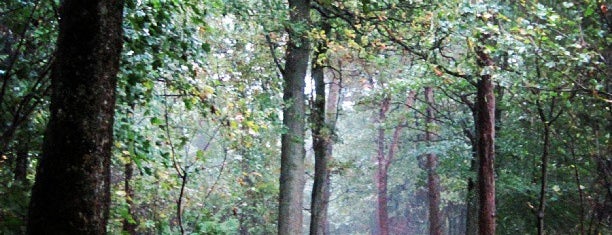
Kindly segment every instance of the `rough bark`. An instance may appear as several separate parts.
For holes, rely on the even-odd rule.
[[[315,84],[315,99],[312,108],[312,124],[313,146],[315,158],[315,167],[314,180],[311,201],[310,235],[321,235],[329,233],[329,226],[327,218],[329,197],[330,193],[330,169],[328,165],[332,157],[333,145],[334,120],[326,118],[328,112],[335,112],[335,110],[326,110],[326,102],[336,103],[336,100],[327,100],[325,88],[324,70],[323,66],[317,63],[318,56],[315,56],[312,61],[313,66],[311,75]],[[327,49],[322,41],[317,47],[317,55],[321,55],[325,54]],[[325,21],[322,27],[328,34],[331,28]],[[337,97],[337,93],[331,96]],[[333,93],[332,88],[329,93]]]
[[[484,235],[488,235],[495,234],[496,223],[495,220],[495,176],[494,169],[495,149],[494,145],[495,137],[495,103],[494,86],[489,75],[482,75],[477,84],[477,98],[476,107],[478,114],[477,149],[479,164],[478,176],[479,192],[479,234]]]
[[[285,103],[283,110],[283,124],[287,130],[281,135],[281,169],[278,226],[278,234],[284,235],[295,234],[302,234],[302,221],[304,178],[304,163],[305,151],[304,147],[305,129],[305,103],[304,96],[305,78],[309,60],[310,46],[305,31],[295,31],[306,28],[310,19],[309,12],[310,0],[289,0],[290,20],[293,26],[300,24],[300,27],[289,27],[289,39],[286,52],[285,67],[283,71],[284,83],[284,90],[283,99]]]
[[[439,177],[437,173],[438,159],[437,155],[434,153],[427,153],[427,162],[428,188],[429,210],[429,231],[430,235],[440,235],[443,233],[442,226],[442,218],[440,210],[440,192]],[[427,105],[426,114],[426,129],[425,140],[430,146],[432,141],[436,140],[436,134],[433,127],[435,124],[435,118],[433,106],[434,104],[433,89],[430,87],[425,87],[425,96]]]
[[[118,70],[122,40],[122,26],[123,0],[93,0],[87,1],[65,0],[62,5],[60,15],[60,28],[56,56],[51,75],[52,87],[50,110],[50,118],[45,135],[42,153],[32,193],[27,230],[29,234],[106,234],[106,227],[110,202],[110,161],[113,130],[116,78]]]
[[[488,235],[495,234],[496,226],[496,222],[495,185],[495,174],[494,170],[495,150],[495,120],[496,103],[495,88],[493,83],[491,74],[481,74],[476,84],[477,90],[475,106],[474,110],[477,114],[475,134],[476,132],[476,137],[478,161],[479,213],[479,229],[478,233],[482,235]],[[482,70],[495,64],[493,59],[489,54],[485,52],[484,46],[490,40],[492,35],[488,34],[481,34],[478,39],[480,45],[475,48],[477,64]]]

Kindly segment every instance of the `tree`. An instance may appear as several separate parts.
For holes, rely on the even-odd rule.
[[[289,0],[290,17],[289,38],[285,58],[285,66],[282,72],[284,83],[283,99],[285,103],[283,110],[283,123],[286,129],[281,136],[281,163],[279,209],[278,226],[278,234],[302,234],[302,227],[303,194],[304,184],[304,163],[305,151],[304,147],[305,131],[305,98],[304,94],[305,80],[309,61],[310,43],[307,37],[307,31],[310,19],[310,0]]]
[[[377,224],[376,233],[383,235],[388,235],[390,231],[388,205],[389,198],[388,193],[388,187],[389,169],[398,151],[403,129],[406,125],[406,121],[403,117],[399,123],[396,123],[393,129],[393,134],[389,141],[387,141],[386,132],[386,125],[388,112],[390,111],[391,99],[390,95],[384,93],[380,104],[378,114],[375,119],[377,126],[377,138],[376,136],[377,151],[375,159],[377,167],[375,176],[377,202],[376,212]],[[416,95],[414,91],[409,91],[403,104],[407,108],[412,108]]]
[[[116,75],[118,71],[122,39],[122,26],[123,0],[97,1],[84,1],[68,0],[63,2],[61,10],[60,31],[57,44],[57,54],[52,70],[51,113],[45,136],[42,153],[33,190],[29,213],[28,234],[105,234],[110,202],[110,168],[111,146],[113,142],[113,129],[115,98]]]
[[[495,100],[493,80],[490,74],[482,74],[477,82],[477,92],[475,106],[477,114],[476,128],[477,138],[477,153],[479,164],[478,176],[479,194],[479,234],[486,235],[495,234],[495,229],[496,225],[495,218],[495,174],[494,170],[495,148]],[[482,68],[493,65],[493,59],[486,53],[481,46],[476,49],[478,65]],[[486,40],[483,37],[482,42]]]
[[[311,211],[310,234],[329,234],[329,224],[327,219],[329,198],[330,194],[330,169],[329,164],[332,158],[333,144],[333,134],[335,127],[337,95],[339,91],[337,81],[330,82],[329,97],[326,96],[325,83],[325,77],[324,62],[318,62],[319,58],[324,57],[327,50],[326,40],[317,43],[316,53],[312,61],[312,68],[311,73],[315,86],[315,98],[311,110],[312,133],[313,139],[313,146],[315,158],[314,180],[311,201]],[[327,36],[330,32],[332,27],[327,21],[323,21],[322,27]]]
[[[427,154],[426,164],[428,179],[429,218],[429,235],[442,235],[442,218],[440,210],[440,180],[437,172],[438,162],[438,158],[436,154],[431,152]],[[430,144],[436,140],[435,123],[434,105],[435,105],[433,90],[431,87],[425,87],[425,97],[427,105],[426,114],[426,126],[425,141]]]

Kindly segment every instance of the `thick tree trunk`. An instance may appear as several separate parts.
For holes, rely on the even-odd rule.
[[[52,82],[52,90],[50,110],[50,120],[46,131],[42,154],[32,194],[27,230],[29,234],[105,234],[110,200],[110,165],[111,147],[113,140],[113,123],[115,99],[116,75],[118,71],[122,39],[122,22],[123,0],[92,0],[86,1],[66,0],[62,1],[60,25],[56,58],[51,76]]]
[[[302,221],[304,178],[304,163],[305,151],[304,147],[305,131],[305,104],[304,96],[305,78],[309,60],[310,47],[306,32],[310,18],[309,14],[310,0],[289,0],[290,20],[293,26],[300,25],[300,27],[290,27],[289,40],[286,52],[286,63],[283,71],[284,83],[284,92],[283,99],[285,103],[283,110],[283,124],[288,130],[281,135],[281,164],[278,233],[279,235],[302,234]]]
[[[434,153],[427,153],[427,162],[428,188],[429,210],[429,231],[430,235],[440,235],[443,233],[442,226],[442,218],[440,210],[440,192],[439,177],[437,173],[438,159],[437,155]],[[433,106],[434,104],[433,89],[430,87],[425,87],[425,94],[427,106],[426,113],[426,129],[425,140],[430,146],[432,141],[436,141],[436,133],[432,130],[435,123],[435,118]]]
[[[496,223],[495,220],[495,174],[494,169],[495,149],[494,145],[495,131],[495,103],[494,86],[489,75],[483,75],[478,82],[477,87],[477,96],[476,109],[478,113],[477,147],[479,164],[478,178],[479,190],[479,234],[484,235],[488,235],[495,234]]]
[[[496,106],[495,87],[493,83],[491,74],[482,74],[476,84],[477,91],[474,109],[477,115],[475,132],[476,136],[478,163],[478,172],[479,220],[479,229],[478,233],[482,235],[490,235],[495,234],[496,226],[495,181],[494,160],[495,162],[495,127],[496,117],[495,119]],[[487,34],[482,34],[478,39],[480,45],[475,48],[477,63],[481,70],[492,66],[496,63],[485,50],[484,45],[491,39],[491,35]]]
[[[325,87],[324,70],[323,66],[317,63],[318,56],[312,59],[312,71],[311,75],[315,84],[315,100],[312,109],[312,124],[313,146],[315,158],[315,167],[314,180],[311,201],[310,235],[321,235],[329,233],[327,217],[330,191],[330,170],[328,164],[331,159],[332,155],[334,125],[335,121],[326,118],[326,102],[337,102],[334,100],[327,101]],[[325,55],[327,48],[322,41],[318,46],[317,55]],[[324,23],[323,29],[328,33],[330,29],[329,24]]]

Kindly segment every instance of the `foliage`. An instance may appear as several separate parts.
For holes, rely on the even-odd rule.
[[[609,233],[611,221],[610,174],[612,111],[610,11],[599,1],[444,1],[312,1],[312,25],[288,24],[288,5],[283,1],[228,1],[126,0],[123,55],[117,90],[112,185],[113,204],[108,229],[113,234],[123,233],[123,221],[136,224],[138,233],[176,234],[182,232],[200,234],[271,234],[276,232],[280,143],[280,133],[287,130],[282,127],[282,62],[287,42],[287,30],[306,30],[311,41],[327,46],[327,51],[314,62],[326,66],[326,76],[342,82],[331,182],[330,227],[333,234],[363,234],[375,227],[375,184],[376,124],[373,120],[381,99],[390,98],[392,109],[382,126],[389,132],[405,120],[399,152],[389,172],[389,206],[392,223],[407,234],[427,233],[426,175],[422,154],[434,151],[440,159],[441,193],[449,234],[462,234],[465,214],[467,180],[474,177],[472,148],[474,132],[473,107],[476,77],[491,73],[496,86],[497,109],[496,170],[498,231],[502,234],[535,233],[540,189],[544,131],[550,126],[550,141],[545,229],[550,234]],[[48,114],[49,71],[57,34],[57,1],[8,1],[0,2],[0,86],[0,233],[23,232],[27,205]],[[434,87],[437,141],[429,146],[423,142],[425,104],[422,92],[424,87]],[[18,151],[27,152],[27,181],[15,180]],[[496,62],[491,66],[480,66],[476,52],[481,47]],[[414,107],[406,110],[401,107],[409,90],[418,93]],[[126,164],[136,169],[128,182],[135,195],[130,196],[125,187]],[[320,22],[328,22],[332,28],[325,32]]]

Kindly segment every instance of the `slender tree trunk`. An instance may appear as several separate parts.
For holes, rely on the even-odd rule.
[[[379,168],[377,175],[377,214],[378,226],[377,230],[379,235],[389,235],[389,221],[387,203],[388,205],[387,186],[387,173],[386,169]]]
[[[123,224],[123,229],[127,234],[134,235],[136,234],[136,229],[137,225],[135,216],[133,213],[133,208],[134,206],[133,199],[135,195],[130,183],[132,179],[133,175],[133,164],[131,160],[124,165],[124,171],[125,175],[124,182],[124,190],[126,193],[126,203],[128,207],[128,215],[132,218],[124,219]]]
[[[466,219],[465,221],[466,225],[465,229],[466,235],[473,235],[478,234],[478,223],[479,205],[478,180],[474,180],[471,176],[467,180],[466,209]],[[474,126],[474,132],[468,128],[464,128],[464,132],[470,142],[472,154],[472,157],[470,163],[470,170],[478,175],[478,145],[476,139],[478,135],[476,132],[478,131],[478,115],[473,103],[469,100],[465,100],[472,113],[473,122]]]
[[[330,191],[330,171],[328,163],[331,159],[334,127],[329,124],[330,120],[326,120],[326,94],[325,87],[324,70],[323,66],[317,63],[318,55],[325,55],[327,48],[324,42],[319,42],[317,54],[313,59],[312,66],[313,66],[311,75],[314,81],[315,87],[315,100],[312,109],[312,124],[313,146],[315,158],[315,169],[311,203],[310,235],[319,235],[328,234],[328,223],[327,219],[328,203]],[[328,34],[330,30],[330,25],[324,22],[323,28]],[[328,102],[336,102],[331,100]]]
[[[544,123],[544,138],[541,167],[541,184],[539,200],[539,204],[537,214],[538,223],[537,224],[538,235],[544,235],[544,225],[545,209],[547,186],[547,168],[549,157],[550,133],[550,127],[548,123]]]
[[[386,146],[385,135],[384,122],[386,119],[386,113],[389,109],[390,99],[385,97],[381,103],[377,121],[378,125],[377,147],[378,146],[376,161],[378,166],[376,174],[377,192],[377,230],[379,235],[389,235],[389,222],[387,204],[387,160],[385,156],[385,144]]]
[[[65,0],[62,4],[60,15],[60,27],[56,58],[51,76],[52,86],[50,117],[45,136],[42,153],[29,208],[28,234],[106,234],[106,227],[110,202],[110,161],[113,130],[116,78],[118,70],[122,40],[122,22],[123,0],[91,0],[87,1]]]
[[[29,155],[28,144],[30,144],[26,142],[18,144],[18,148],[16,154],[16,158],[14,174],[14,181],[19,182],[25,186],[28,183],[26,179],[29,159],[28,153]]]
[[[547,116],[539,100],[536,101],[537,108],[540,119],[543,125],[543,141],[541,161],[541,184],[539,202],[538,208],[536,216],[538,221],[537,226],[538,234],[541,235],[545,234],[544,223],[547,187],[548,171],[547,173],[549,159],[551,126],[554,121],[561,115],[562,111],[561,109],[556,115],[555,112],[555,107],[557,103],[555,98],[553,98],[550,103],[550,114]]]
[[[376,173],[375,178],[377,189],[377,204],[376,208],[377,222],[376,230],[378,235],[388,235],[390,231],[389,225],[388,204],[388,171],[397,151],[399,147],[399,142],[403,128],[405,124],[403,120],[395,127],[391,141],[388,146],[388,150],[385,151],[387,145],[386,142],[384,124],[390,104],[390,98],[384,97],[381,103],[379,112],[376,120],[378,124],[377,144],[378,150],[377,148],[376,162],[378,167]],[[405,104],[408,107],[412,107],[415,99],[415,93],[411,91],[408,95]]]
[[[428,188],[429,210],[429,231],[430,235],[440,235],[443,233],[442,226],[442,218],[440,210],[440,192],[439,177],[437,173],[438,158],[435,153],[427,153],[427,160]],[[433,89],[430,87],[425,87],[425,94],[427,106],[426,113],[426,129],[425,140],[430,146],[432,141],[436,141],[436,134],[434,130],[432,130],[435,124],[435,118],[433,106],[435,102],[433,95]]]
[[[305,78],[309,60],[310,46],[304,29],[308,27],[310,19],[309,11],[310,5],[310,0],[289,0],[290,20],[293,27],[289,27],[289,39],[286,54],[286,63],[283,71],[284,83],[284,92],[283,99],[285,103],[283,110],[283,124],[288,130],[281,135],[281,164],[278,231],[279,235],[302,234],[302,221],[304,178],[304,163],[305,151],[304,147],[305,131],[305,103],[304,96]]]

